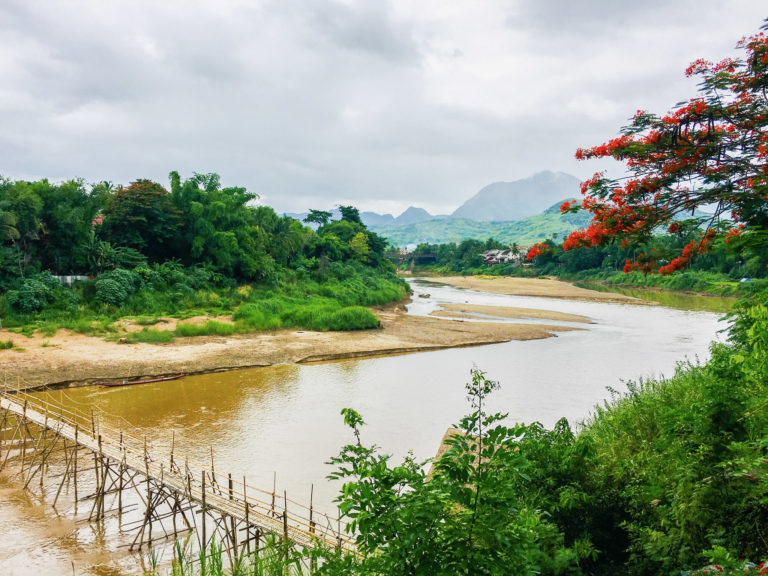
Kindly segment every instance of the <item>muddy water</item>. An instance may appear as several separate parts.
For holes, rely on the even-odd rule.
[[[277,491],[285,489],[293,500],[308,500],[311,484],[315,483],[315,506],[330,509],[337,487],[322,480],[331,470],[324,462],[352,438],[338,414],[343,407],[355,407],[367,421],[362,441],[374,442],[399,459],[412,449],[418,458],[432,457],[446,428],[465,413],[464,385],[473,366],[482,368],[503,386],[491,401],[491,410],[508,411],[512,420],[552,424],[563,415],[575,423],[588,416],[593,406],[609,396],[608,387],[623,390],[625,381],[673,373],[678,360],[706,358],[709,344],[723,327],[715,313],[654,306],[633,306],[484,294],[434,284],[414,282],[415,296],[409,310],[412,314],[426,314],[449,302],[547,309],[587,316],[592,323],[552,339],[313,365],[287,365],[189,377],[179,381],[112,389],[84,388],[52,393],[53,397],[72,407],[103,410],[105,419],[128,426],[155,446],[168,446],[173,430],[177,450],[184,450],[199,460],[210,459],[212,446],[216,470],[247,477],[249,483],[271,490],[276,478]],[[20,490],[16,482],[0,481],[0,564],[3,574],[45,574],[72,573],[72,563],[77,574],[141,573],[141,559],[125,552],[125,536],[96,533],[87,524],[74,524],[66,511],[58,518],[49,507]]]

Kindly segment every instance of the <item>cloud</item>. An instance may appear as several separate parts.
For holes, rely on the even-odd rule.
[[[733,54],[732,47],[741,36],[759,29],[764,5],[758,0],[721,5],[715,0],[660,2],[492,0],[466,4],[429,0],[358,0],[167,1],[6,0],[0,6],[0,173],[12,177],[84,178],[125,182],[144,177],[166,182],[168,171],[220,173],[225,184],[246,186],[283,212],[350,202],[364,209],[381,206],[395,212],[415,203],[437,212],[448,212],[490,181],[518,179],[547,168],[588,176],[598,167],[574,162],[573,150],[611,138],[637,108],[661,111],[694,93],[696,84],[681,73],[695,57],[714,59]]]

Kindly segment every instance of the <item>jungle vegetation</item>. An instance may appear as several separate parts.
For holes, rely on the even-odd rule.
[[[212,321],[199,326],[179,326],[177,335],[218,334],[293,326],[317,330],[363,329],[379,326],[378,318],[366,307],[384,304],[404,297],[408,286],[397,278],[393,266],[383,258],[386,241],[363,226],[356,208],[343,205],[340,218],[332,221],[329,213],[313,210],[309,218],[322,219],[316,231],[296,220],[276,214],[271,207],[254,204],[257,196],[241,187],[223,187],[217,174],[196,174],[186,179],[171,171],[170,190],[151,180],[139,179],[123,187],[104,182],[89,186],[79,179],[64,182],[0,180],[0,314],[4,327],[52,332],[61,327],[89,333],[107,332],[115,319],[131,315],[147,325],[154,324],[160,316],[233,315],[234,323]],[[150,341],[169,340],[174,335],[148,327],[130,338]],[[81,276],[71,287],[62,282],[60,276]]]

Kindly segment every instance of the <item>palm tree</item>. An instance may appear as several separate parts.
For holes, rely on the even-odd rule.
[[[21,236],[15,226],[17,222],[16,216],[14,213],[0,209],[0,241],[5,240],[15,241]]]

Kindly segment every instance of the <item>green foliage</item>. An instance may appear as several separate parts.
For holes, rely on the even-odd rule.
[[[331,477],[345,481],[338,500],[341,512],[349,518],[361,555],[327,560],[320,572],[327,574],[562,574],[627,575],[701,573],[706,565],[718,565],[725,574],[757,574],[757,568],[742,559],[764,560],[768,551],[763,535],[768,523],[768,313],[768,291],[735,312],[731,343],[712,346],[712,359],[705,365],[681,365],[673,378],[628,384],[629,393],[613,396],[575,434],[563,419],[551,431],[538,424],[505,426],[503,414],[485,414],[486,398],[497,386],[476,369],[467,388],[472,407],[429,474],[424,471],[429,462],[417,462],[409,456],[400,465],[362,441],[363,418],[352,409],[341,412],[356,439],[331,461],[338,469]]]
[[[0,341],[0,350],[4,350],[11,349],[15,346],[12,340],[6,340],[4,341]]]
[[[568,214],[560,214],[559,207],[561,202],[539,214],[510,222],[483,222],[460,218],[444,218],[404,225],[373,226],[374,231],[387,239],[392,245],[399,246],[421,243],[452,244],[468,239],[483,241],[493,237],[507,245],[515,243],[522,245],[529,245],[556,236],[563,238],[573,231],[588,225],[590,218],[586,213]]]
[[[310,573],[305,571],[301,562],[302,557],[300,552],[287,548],[280,540],[273,535],[267,535],[259,551],[250,554],[242,553],[234,559],[232,569],[225,571],[224,567],[225,563],[222,545],[212,541],[207,549],[195,555],[180,543],[176,543],[173,563],[167,576],[223,576],[227,574],[231,576],[299,576]],[[159,576],[159,572],[156,566],[144,576]]]
[[[157,344],[166,343],[173,341],[175,337],[175,332],[168,330],[160,330],[153,328],[145,328],[141,330],[142,331],[127,334],[126,338],[129,343],[134,343],[141,342]]]
[[[352,409],[342,411],[345,422],[354,432],[355,442],[344,447],[339,455],[331,460],[338,470],[330,477],[345,480],[339,500],[340,511],[351,520],[350,530],[355,532],[360,556],[346,559],[345,573],[338,566],[338,559],[330,559],[323,567],[322,573],[388,574],[521,574],[560,573],[578,568],[578,559],[594,557],[591,545],[585,539],[571,547],[565,546],[557,529],[541,512],[526,492],[517,490],[520,481],[528,480],[529,462],[519,446],[529,430],[523,425],[508,427],[502,424],[503,414],[486,414],[484,406],[486,397],[498,386],[475,369],[467,389],[473,411],[459,423],[460,432],[449,440],[448,449],[435,463],[431,477],[424,472],[427,462],[417,462],[410,456],[398,465],[391,465],[389,456],[380,454],[375,446],[366,446],[361,440],[362,417]]]
[[[113,322],[123,316],[189,316],[231,314],[247,303],[260,305],[242,312],[235,326],[218,323],[180,327],[177,335],[227,334],[285,326],[321,330],[366,329],[378,326],[376,315],[360,306],[381,305],[405,297],[408,285],[396,278],[394,267],[383,259],[386,242],[363,225],[356,207],[344,206],[341,220],[332,221],[330,212],[312,211],[313,221],[321,225],[317,232],[288,217],[279,217],[271,208],[251,204],[257,196],[240,187],[222,187],[217,174],[196,174],[185,180],[172,171],[170,193],[157,183],[140,179],[125,187],[102,183],[87,188],[79,179],[56,185],[44,180],[31,182],[0,180],[0,311],[6,327],[23,326],[52,333],[61,326],[92,334],[107,332]],[[90,275],[95,278],[64,288],[42,268],[64,275]],[[130,336],[135,341],[169,341],[174,335],[145,332]],[[237,286],[254,282],[242,290]]]
[[[125,246],[139,251],[154,261],[162,261],[177,252],[179,245],[179,229],[181,225],[181,218],[177,208],[173,205],[169,194],[161,185],[148,180],[140,179],[125,187],[119,187],[109,199],[104,209],[104,220],[99,232],[100,236],[114,245]]]
[[[12,308],[24,314],[33,314],[40,311],[48,304],[53,303],[58,297],[61,301],[64,292],[57,280],[47,273],[41,273],[34,276],[22,280],[17,290],[10,290],[6,293],[5,298]]]
[[[232,324],[216,321],[212,319],[201,324],[181,323],[177,324],[175,331],[175,336],[182,337],[190,337],[206,335],[227,336],[235,333],[236,327]]]
[[[118,307],[122,306],[127,299],[128,293],[124,288],[117,280],[110,278],[101,278],[96,281],[96,300],[100,302]]]

